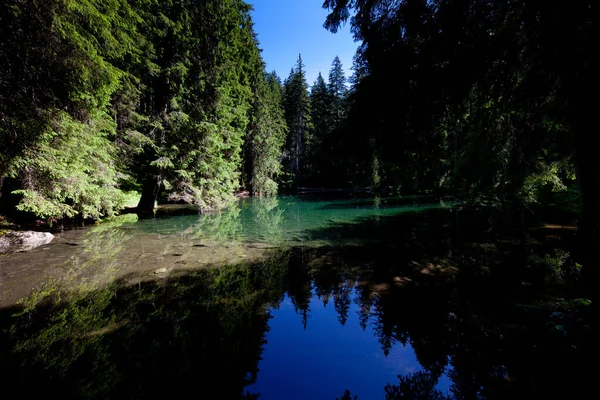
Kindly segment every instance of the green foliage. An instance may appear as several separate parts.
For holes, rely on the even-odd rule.
[[[126,146],[135,150],[128,160],[129,167],[144,186],[140,205],[153,206],[155,198],[164,190],[166,198],[198,204],[205,210],[218,209],[234,201],[232,194],[238,188],[242,161],[241,152],[251,112],[252,98],[252,86],[262,66],[249,12],[251,8],[242,1],[221,2],[209,1],[199,6],[185,1],[181,8],[176,3],[166,2],[146,5],[144,12],[151,24],[143,29],[151,44],[151,64],[136,66],[130,71],[143,82],[142,91],[136,95],[134,86],[124,92],[123,99],[133,99],[131,106],[122,107],[127,115],[121,130]]]
[[[310,119],[310,102],[302,57],[299,55],[295,68],[292,69],[289,76],[284,83],[284,107],[287,124],[289,131],[284,154],[284,161],[288,170],[295,175],[295,183],[300,183],[302,180],[302,175],[304,171],[304,162],[306,154],[306,143],[310,141],[311,120]]]
[[[312,88],[310,96],[312,128],[311,139],[307,150],[308,158],[306,169],[310,176],[313,185],[338,187],[346,185],[347,172],[345,167],[347,156],[346,138],[343,133],[347,117],[347,94],[346,79],[340,59],[336,56],[332,63],[331,69],[329,73],[329,81],[327,85],[320,73]]]
[[[346,101],[347,93],[346,80],[342,64],[338,56],[336,56],[333,61],[329,74],[328,90],[331,97],[331,109],[335,130],[339,130],[343,121],[346,119]]]
[[[568,10],[528,2],[444,1],[432,2],[407,0],[395,2],[362,0],[353,1],[331,0],[323,4],[330,12],[324,25],[334,32],[356,12],[350,23],[356,39],[362,41],[355,62],[350,100],[351,106],[344,142],[349,144],[345,152],[354,155],[348,166],[358,181],[378,180],[403,192],[449,191],[459,195],[495,197],[500,205],[536,202],[542,192],[563,190],[572,177],[574,136],[587,135],[577,129],[587,125],[587,117],[581,115],[586,106],[572,88],[585,86],[583,76],[589,76],[591,18],[587,16],[590,5],[584,2]],[[569,35],[560,35],[552,28],[561,22],[570,26]],[[597,180],[597,172],[591,171],[589,184]],[[594,195],[596,189],[587,189]]]
[[[115,167],[114,155],[115,151],[108,137],[114,128],[113,123],[109,116],[100,112],[90,116],[90,122],[86,124],[75,120],[65,112],[58,112],[55,118],[36,146],[27,150],[9,166],[9,176],[17,178],[23,183],[23,189],[15,192],[24,196],[17,209],[32,212],[41,217],[52,220],[79,215],[85,218],[97,219],[103,216],[112,216],[123,207],[126,198],[117,185],[119,176]]]
[[[320,72],[311,89],[310,95],[311,111],[311,117],[313,124],[313,132],[309,146],[309,163],[308,168],[310,175],[320,175],[325,167],[333,160],[331,135],[332,125],[331,116],[332,118],[332,106],[331,97],[324,79]]]
[[[117,188],[141,190],[140,208],[152,207],[157,198],[183,201],[201,205],[203,209],[217,209],[234,201],[233,193],[239,186],[244,138],[251,119],[275,126],[252,135],[257,154],[265,143],[267,155],[258,162],[255,177],[257,193],[273,195],[278,190],[274,180],[279,171],[277,152],[285,132],[276,101],[269,98],[272,88],[262,83],[262,62],[250,15],[250,6],[240,0],[196,2],[192,1],[62,0],[11,0],[2,5],[0,80],[0,133],[2,148],[0,152],[0,176],[18,179],[16,194],[23,196],[19,209],[50,219],[69,217],[97,218],[115,213],[125,201]],[[253,91],[259,84],[269,110],[265,115],[262,107],[252,107],[256,103]],[[274,128],[278,132],[272,140],[266,133]],[[254,117],[253,112],[264,113]]]
[[[252,116],[252,121],[249,127],[249,135],[247,141],[249,148],[249,155],[251,166],[250,176],[251,176],[250,184],[253,196],[272,196],[277,194],[278,185],[276,179],[282,172],[281,160],[283,147],[286,139],[287,129],[282,102],[282,88],[277,76],[273,73],[266,74],[258,81]]]
[[[539,260],[544,270],[545,278],[546,282],[551,283],[564,283],[569,281],[576,280],[579,276],[582,268],[581,264],[574,262],[569,252],[561,249],[555,249],[552,254],[546,254],[543,258]]]

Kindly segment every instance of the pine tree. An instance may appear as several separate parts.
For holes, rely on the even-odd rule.
[[[305,153],[305,143],[309,134],[311,122],[310,121],[310,104],[307,85],[304,68],[301,55],[299,55],[296,66],[291,72],[284,85],[284,103],[287,125],[289,130],[286,148],[286,157],[289,170],[295,175],[296,183],[302,181]]]
[[[336,56],[333,61],[329,74],[329,81],[328,88],[331,98],[331,109],[333,121],[333,128],[336,133],[336,136],[339,136],[339,132],[342,124],[346,117],[347,112],[347,108],[346,104],[347,100],[347,93],[346,80],[342,64],[338,56]]]
[[[247,155],[249,167],[249,176],[251,189],[253,196],[272,196],[276,194],[278,186],[275,179],[281,172],[281,163],[282,149],[286,139],[287,127],[283,108],[281,83],[274,72],[262,76],[257,85],[247,143],[248,150]]]
[[[150,24],[145,32],[154,46],[157,64],[141,74],[148,80],[140,104],[140,111],[146,116],[138,130],[142,135],[134,140],[140,145],[132,166],[143,186],[141,199],[137,209],[143,212],[151,212],[157,198],[183,201],[200,205],[203,210],[216,209],[232,201],[234,192],[238,187],[242,165],[241,150],[252,104],[252,86],[262,66],[250,14],[250,7],[242,1],[223,2],[214,0],[205,2],[200,5],[190,1],[182,4],[171,2],[150,3],[147,13]]]
[[[515,1],[443,1],[405,0],[393,2],[381,0],[327,0],[323,6],[331,11],[324,26],[335,32],[353,13],[352,28],[356,39],[362,41],[359,52],[361,64],[369,72],[354,92],[352,120],[371,128],[374,143],[388,179],[404,191],[448,189],[474,197],[482,195],[495,197],[501,205],[512,206],[533,201],[542,188],[564,189],[563,178],[576,175],[581,203],[579,223],[580,241],[588,254],[599,254],[591,248],[600,241],[600,164],[596,163],[590,132],[594,130],[593,103],[581,94],[590,91],[589,83],[595,79],[591,59],[594,53],[592,1],[580,1],[567,8],[558,3]],[[600,265],[598,256],[590,264]]]
[[[320,72],[311,89],[310,97],[311,107],[311,118],[313,125],[312,139],[309,150],[310,156],[310,171],[312,176],[315,177],[317,182],[321,183],[319,177],[329,162],[331,155],[331,138],[330,138],[332,126],[332,99],[326,83]]]

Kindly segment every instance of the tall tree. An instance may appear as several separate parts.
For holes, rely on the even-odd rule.
[[[342,137],[342,132],[347,115],[347,94],[346,79],[340,59],[336,56],[332,63],[331,69],[329,73],[329,83],[325,83],[325,81],[320,73],[311,90],[310,98],[311,102],[311,116],[313,125],[312,134],[312,145],[310,150],[311,183],[320,186],[337,186],[344,184],[346,172],[343,164],[344,152]]]
[[[287,132],[287,128],[283,106],[281,82],[274,72],[263,74],[262,78],[257,83],[251,121],[247,141],[247,164],[249,169],[248,174],[250,182],[251,191],[254,196],[272,196],[277,194],[278,185],[276,181],[277,176],[282,172],[281,159]]]
[[[345,141],[343,137],[343,131],[347,116],[347,96],[348,92],[346,84],[346,79],[342,64],[338,56],[336,56],[333,61],[329,73],[328,88],[330,103],[329,109],[331,114],[329,141],[328,149],[331,153],[329,169],[329,176],[333,177],[337,176],[339,181],[338,184],[342,184],[346,173],[346,169],[343,164],[345,159],[344,154],[346,150],[344,146]]]
[[[305,144],[310,128],[310,104],[308,90],[302,57],[299,55],[295,68],[293,68],[289,76],[284,83],[284,104],[287,124],[289,131],[286,147],[286,154],[288,167],[295,177],[297,183],[302,181]]]
[[[310,94],[310,107],[313,130],[311,135],[312,139],[309,148],[309,172],[312,177],[318,177],[322,175],[324,165],[328,164],[331,154],[327,147],[331,144],[329,138],[331,131],[331,117],[332,113],[331,106],[331,97],[325,81],[320,73],[312,86]],[[321,180],[317,179],[317,184],[322,184]]]
[[[261,68],[260,56],[250,17],[250,6],[239,0],[225,2],[207,1],[198,6],[194,1],[147,3],[146,15],[150,22],[145,33],[150,39],[157,55],[155,65],[141,73],[147,83],[140,99],[140,110],[145,117],[137,128],[138,135],[133,137],[133,144],[138,146],[131,167],[142,184],[142,197],[138,206],[139,212],[151,212],[158,197],[198,204],[203,209],[216,209],[233,200],[232,192],[238,187],[241,167],[241,150],[252,102],[252,85]]]
[[[334,129],[339,132],[342,124],[346,117],[346,108],[347,90],[345,74],[343,68],[340,58],[336,56],[333,61],[329,73],[328,86],[329,92],[331,96],[332,106],[331,110],[333,115]]]
[[[215,209],[234,199],[242,167],[241,152],[254,101],[253,89],[262,77],[262,62],[250,14],[251,7],[241,0],[179,1],[75,0],[10,0],[0,5],[0,161],[0,191],[19,195],[19,208],[49,219],[77,216],[96,218],[112,214],[123,206],[121,188],[136,189],[143,193],[137,208],[142,212],[151,212],[157,199],[183,201],[200,205],[204,209]]]

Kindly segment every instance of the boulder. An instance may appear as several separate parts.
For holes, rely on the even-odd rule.
[[[50,243],[54,237],[51,233],[46,232],[24,231],[9,231],[0,233],[0,253],[5,253],[31,250],[39,246]]]

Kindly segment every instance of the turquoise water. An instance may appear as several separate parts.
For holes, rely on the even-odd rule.
[[[451,208],[455,202],[417,196],[400,198],[402,197],[373,198],[367,197],[331,198],[310,195],[305,197],[293,196],[282,196],[275,198],[252,198],[240,200],[239,204],[220,213],[200,215],[195,214],[173,218],[163,218],[141,221],[137,229],[164,234],[174,234],[179,233],[190,234],[196,237],[217,240],[223,242],[259,242],[275,244],[287,244],[297,242],[303,242],[307,244],[317,244],[323,241],[336,241],[336,236],[327,237],[320,233],[328,228],[341,224],[357,224],[373,218],[398,215],[405,213],[421,213],[434,210]]]

